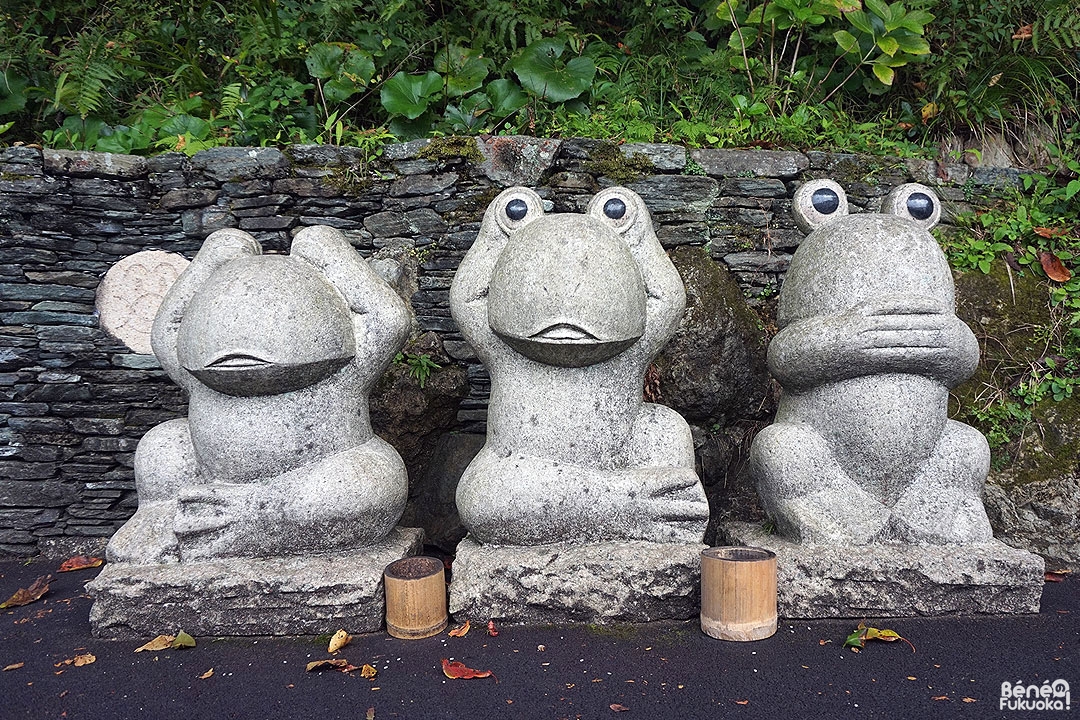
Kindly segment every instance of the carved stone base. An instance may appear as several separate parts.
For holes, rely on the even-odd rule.
[[[506,623],[533,624],[642,622],[698,617],[700,608],[700,553],[704,544],[661,544],[639,541],[548,545],[533,547],[482,545],[467,537],[457,548],[450,594],[450,610],[459,619],[494,620]]]
[[[775,552],[778,559],[778,592],[779,616],[790,618],[851,618],[1038,613],[1044,579],[1044,563],[1041,557],[997,542],[968,546],[869,545],[865,546],[803,545],[764,532],[759,525],[731,522],[720,526],[728,544],[760,547]]]
[[[182,629],[193,635],[239,636],[321,634],[343,629],[351,633],[375,632],[383,626],[384,610],[383,569],[391,562],[420,552],[424,537],[421,529],[396,527],[380,544],[348,552],[318,556],[264,559],[234,558],[210,562],[146,565],[108,564],[86,588],[94,599],[90,617],[94,636],[112,638],[149,637]]]

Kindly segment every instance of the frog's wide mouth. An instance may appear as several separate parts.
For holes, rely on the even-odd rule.
[[[601,342],[596,336],[579,326],[568,323],[558,323],[532,335],[529,339],[537,341],[548,342],[584,344],[597,343]]]
[[[215,391],[232,396],[265,396],[295,391],[314,384],[330,376],[346,365],[352,358],[352,352],[319,360],[299,363],[285,363],[272,361],[247,352],[232,351],[221,355],[202,366],[186,368],[195,378]]]
[[[206,364],[205,369],[249,369],[263,367],[274,364],[270,361],[261,358],[256,356],[242,353],[229,353]]]

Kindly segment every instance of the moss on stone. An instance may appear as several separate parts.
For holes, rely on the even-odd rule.
[[[655,173],[656,169],[652,162],[643,154],[635,153],[629,156],[622,153],[616,144],[607,142],[598,145],[592,150],[590,159],[584,163],[585,169],[594,175],[606,177],[616,183],[623,185],[640,180],[647,176]]]
[[[484,162],[484,157],[480,151],[475,138],[463,136],[436,137],[416,154],[418,158],[434,161],[445,161],[449,159],[461,158],[469,162],[480,163]]]

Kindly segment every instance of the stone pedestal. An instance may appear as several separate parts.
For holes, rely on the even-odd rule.
[[[643,622],[698,617],[699,609],[700,552],[707,546],[698,543],[666,544],[637,541],[541,545],[536,547],[483,545],[468,537],[458,545],[450,593],[450,611],[458,618],[524,624]]]
[[[778,559],[779,616],[790,618],[851,618],[1038,613],[1044,578],[1044,561],[1038,556],[997,542],[969,545],[915,545],[887,544],[856,546],[849,545],[801,544],[765,532],[759,525],[733,522],[721,525],[728,544],[760,547],[775,552]]]
[[[356,550],[308,557],[258,558],[232,558],[209,562],[139,565],[124,563],[109,564],[86,586],[94,601],[90,617],[94,636],[110,638],[149,637],[182,629],[195,636],[239,636],[321,634],[343,629],[351,633],[373,632],[382,628],[384,613],[383,569],[391,562],[417,553],[422,549],[423,530],[397,527],[382,542]]]

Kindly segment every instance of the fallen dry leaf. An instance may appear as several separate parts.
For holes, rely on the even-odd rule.
[[[369,664],[364,664],[360,670],[360,676],[366,679],[371,679],[375,677],[377,673],[377,671],[375,667]]]
[[[456,628],[449,631],[448,635],[452,637],[464,637],[469,631],[471,628],[470,620],[466,620],[464,624]]]
[[[977,700],[973,698],[969,697],[965,697],[961,700],[965,703],[973,703],[977,702]]]
[[[21,588],[14,593],[8,600],[0,604],[0,609],[23,606],[31,603],[41,598],[48,590],[51,579],[51,575],[38,577],[28,588]]]
[[[91,664],[96,661],[96,657],[92,654],[88,653],[78,654],[73,658],[66,659],[58,663],[54,663],[54,667],[58,667],[66,665],[74,665],[75,667],[79,667]]]
[[[182,630],[178,632],[171,644],[172,649],[192,648],[196,646],[196,640],[190,635]]]
[[[457,661],[451,661],[447,659],[442,659],[441,663],[443,672],[449,679],[468,679],[494,677],[493,673],[489,670],[482,671],[469,668],[462,663]]]
[[[1044,576],[1046,581],[1051,582],[1064,582],[1064,575],[1060,573],[1056,572],[1047,571]]]
[[[133,651],[137,653],[144,651],[162,651],[171,648],[176,636],[168,635],[160,635]]]
[[[1060,259],[1054,254],[1048,251],[1041,251],[1038,255],[1040,263],[1048,278],[1057,282],[1066,282],[1072,277],[1072,273],[1066,268]]]
[[[8,665],[3,668],[3,671],[10,671],[18,669],[24,667],[24,662],[19,662]]]
[[[207,679],[213,676],[214,672],[214,668],[211,668],[204,673],[198,676],[198,679]]]
[[[739,700],[733,701],[736,703],[734,704],[744,705],[744,706],[749,704],[749,700],[747,699],[745,700]]]
[[[342,658],[338,659],[328,659],[313,661],[306,664],[306,672],[327,670],[328,669],[335,669],[339,670],[349,667],[349,662],[345,659]]]
[[[941,695],[939,696],[935,696],[931,698],[934,701],[948,701],[951,699],[946,695]]]
[[[330,639],[328,647],[328,652],[335,653],[348,644],[352,640],[352,636],[347,633],[344,629],[339,629]]]
[[[487,629],[489,636],[494,637],[498,635],[498,631],[495,629],[495,625],[493,620],[489,620]]]
[[[68,572],[85,569],[100,567],[104,562],[103,558],[84,556],[86,555],[76,555],[64,561],[59,568],[57,572]]]
[[[615,712],[625,712],[629,710],[629,708],[623,705],[616,703],[608,705],[610,709]]]

